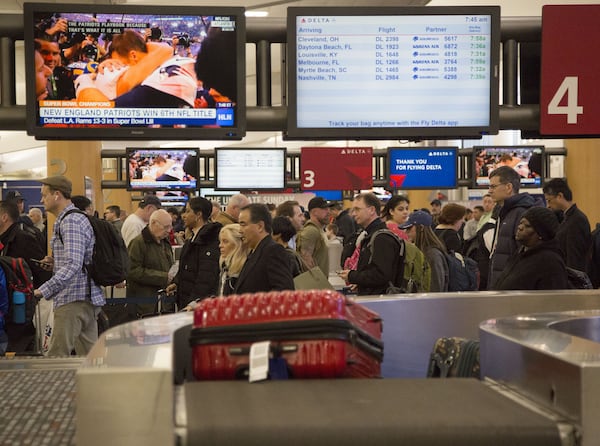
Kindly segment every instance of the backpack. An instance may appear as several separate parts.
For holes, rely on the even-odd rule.
[[[567,276],[570,289],[593,289],[594,287],[588,275],[584,272],[570,267],[566,267]]]
[[[374,241],[377,236],[382,233],[387,234],[393,238],[399,245],[399,258],[397,264],[398,265],[394,279],[389,283],[386,292],[388,294],[395,294],[408,292],[404,287],[404,269],[405,247],[406,245],[402,239],[401,239],[389,229],[380,229],[375,231],[371,237],[367,246],[370,252],[369,264],[371,263],[374,253]]]
[[[93,248],[92,261],[90,265],[83,265],[88,274],[98,286],[112,286],[124,281],[128,273],[129,267],[129,259],[128,252],[122,237],[117,231],[111,222],[94,217],[92,217],[77,209],[72,209],[67,211],[61,220],[71,213],[79,213],[85,215],[92,226],[96,240]],[[59,224],[58,236],[62,244],[63,242]]]
[[[0,256],[0,266],[4,272],[8,294],[9,310],[8,314],[12,314],[11,308],[13,292],[18,291],[22,292],[26,297],[25,306],[26,322],[32,322],[37,302],[33,295],[34,286],[33,281],[33,276],[30,267],[24,259],[19,257],[18,258],[7,256]],[[12,320],[12,315],[9,319]]]
[[[411,243],[404,243],[405,249],[403,283],[404,292],[411,293],[428,292],[430,289],[431,271],[430,266],[421,250]]]
[[[449,269],[449,280],[448,291],[475,291],[479,289],[479,269],[477,263],[471,258],[462,256],[461,254],[453,251],[445,254],[446,259]]]

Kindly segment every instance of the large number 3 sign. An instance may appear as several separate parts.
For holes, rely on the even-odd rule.
[[[540,114],[540,133],[544,135],[585,136],[600,135],[600,90],[598,82],[598,73],[600,73],[600,60],[597,56],[597,50],[600,46],[600,5],[548,5],[543,7],[542,22],[542,36]]]

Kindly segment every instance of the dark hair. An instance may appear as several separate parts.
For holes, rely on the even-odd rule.
[[[203,197],[194,197],[189,200],[188,204],[191,210],[195,213],[201,213],[203,218],[204,222],[208,221],[212,212],[212,205],[210,201]]]
[[[121,34],[117,34],[113,36],[111,47],[111,51],[118,54],[123,57],[127,57],[131,50],[141,51],[142,52],[147,53],[148,49],[145,41],[143,37],[140,33],[130,30],[124,30]]]
[[[566,201],[572,201],[573,197],[572,192],[567,183],[567,181],[561,178],[555,178],[547,182],[543,187],[543,193],[549,195],[556,196],[561,192]]]
[[[80,195],[76,195],[71,197],[71,200],[75,207],[82,211],[85,211],[92,203],[90,199],[84,196]]]
[[[121,210],[119,206],[117,205],[111,205],[106,208],[106,209],[113,213],[115,213],[119,218],[121,211]]]
[[[379,216],[381,212],[381,202],[377,196],[373,193],[370,192],[366,193],[360,193],[353,198],[356,200],[362,199],[366,205],[370,207],[370,206],[374,207],[376,211],[376,215]]]
[[[407,204],[411,204],[407,196],[401,195],[395,195],[390,198],[385,205],[382,212],[382,217],[385,219],[389,219],[391,216],[391,211],[397,207],[399,203],[406,202]]]
[[[18,221],[20,216],[17,204],[13,201],[2,200],[4,201],[0,201],[0,214],[7,214],[13,223]]]
[[[443,243],[430,226],[425,226],[417,224],[415,227],[416,233],[415,240],[414,244],[422,251],[424,251],[428,248],[433,247],[438,249],[444,253],[447,253],[447,250],[444,243]]]
[[[262,221],[266,232],[271,233],[272,231],[272,217],[270,212],[265,204],[259,203],[252,203],[248,205],[241,208],[241,211],[248,210],[250,215],[250,219],[251,223],[256,224]]]
[[[166,210],[169,214],[174,215],[178,217],[180,216],[180,213],[177,207],[168,207]]]
[[[276,216],[282,216],[292,218],[294,217],[294,207],[299,205],[298,201],[288,200],[280,204],[279,205],[276,209]]]
[[[474,205],[474,210],[479,210],[481,212],[485,212],[484,208],[482,208],[484,207],[480,205],[476,205],[475,207]]]
[[[273,219],[272,224],[272,229],[273,235],[280,235],[283,241],[288,242],[297,232],[291,222],[289,218],[282,216],[278,216]]]
[[[490,173],[489,178],[498,177],[501,183],[510,183],[512,186],[515,193],[519,193],[520,181],[520,175],[512,167],[506,166],[502,166],[495,169]]]

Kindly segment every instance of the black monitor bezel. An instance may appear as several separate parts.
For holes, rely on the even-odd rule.
[[[24,23],[25,65],[27,128],[28,134],[42,140],[213,140],[240,140],[245,136],[247,124],[246,113],[245,46],[246,42],[246,26],[245,9],[241,7],[191,6],[164,6],[105,4],[90,4],[24,3]],[[38,125],[38,110],[35,89],[35,79],[34,64],[27,61],[34,61],[34,14],[45,13],[75,13],[90,13],[133,14],[142,15],[147,14],[215,16],[219,15],[236,17],[236,57],[237,95],[234,127],[195,127],[179,128],[165,127],[159,128],[137,127],[103,127],[76,128],[42,127]]]
[[[287,18],[287,72],[288,84],[287,107],[287,126],[282,137],[288,140],[324,140],[347,139],[363,140],[386,139],[405,139],[415,141],[429,139],[477,139],[487,134],[497,134],[499,130],[499,68],[500,46],[500,6],[451,6],[449,7],[323,7],[289,7]],[[296,41],[296,17],[306,15],[329,15],[352,16],[379,15],[483,15],[491,16],[491,39],[489,124],[485,126],[469,127],[414,127],[354,128],[326,128],[298,127],[297,122],[297,81],[296,77],[297,55],[296,46],[292,43]]]

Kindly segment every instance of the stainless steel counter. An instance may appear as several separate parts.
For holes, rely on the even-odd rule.
[[[586,310],[518,315],[510,317],[491,319],[481,324],[480,330],[482,375],[503,384],[512,390],[544,407],[559,413],[567,422],[576,425],[582,437],[582,446],[596,445],[600,443],[600,405],[598,396],[600,392],[600,310]]]

